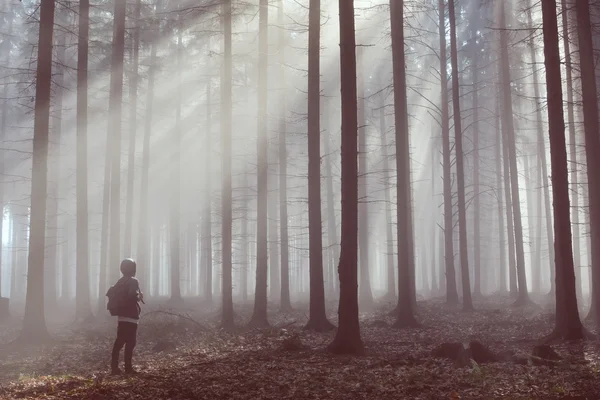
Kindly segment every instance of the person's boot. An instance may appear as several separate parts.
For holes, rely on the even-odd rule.
[[[138,373],[132,366],[126,366],[125,369],[125,374],[130,375],[134,375]]]
[[[122,375],[123,372],[121,370],[118,366],[116,367],[111,367],[111,375],[115,376],[116,375]]]

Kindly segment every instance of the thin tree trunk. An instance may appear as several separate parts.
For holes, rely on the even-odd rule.
[[[373,298],[370,281],[369,256],[369,219],[368,186],[368,169],[366,135],[366,126],[365,89],[363,59],[364,52],[362,47],[357,47],[356,53],[357,63],[357,82],[358,104],[359,164],[358,178],[359,182],[359,229],[358,233],[359,237],[359,267],[360,271],[359,292],[359,306],[367,310],[373,308]]]
[[[383,103],[380,109],[380,132],[382,152],[383,168],[383,178],[385,202],[385,212],[386,240],[387,290],[385,298],[390,301],[396,298],[396,290],[394,266],[394,249],[392,215],[391,191],[392,183],[390,177],[390,168],[387,142],[386,138],[385,109]]]
[[[320,133],[320,19],[321,7],[320,0],[310,0],[309,7],[308,73],[308,209],[309,227],[310,297],[309,320],[304,328],[319,331],[331,330],[333,326],[327,319],[325,308],[325,299],[323,273],[322,234],[321,195],[321,174],[320,167],[321,159],[320,144],[321,140]]]
[[[204,273],[204,300],[210,306],[213,302],[213,270],[212,239],[212,204],[211,200],[212,196],[211,170],[212,164],[212,103],[212,78],[208,76],[206,102],[207,102],[206,111],[206,130],[204,138],[205,154],[205,184],[204,191],[207,195],[203,209],[202,228],[202,244],[201,248],[202,266]]]
[[[471,25],[472,41],[471,45],[473,50],[471,67],[472,77],[473,127],[473,181],[474,211],[473,219],[474,258],[473,262],[474,276],[474,296],[481,296],[481,247],[480,216],[481,212],[480,197],[479,144],[479,106],[478,102],[479,80],[479,69],[478,62],[479,54],[476,40],[477,34],[478,10],[474,10],[473,19]]]
[[[471,294],[468,260],[467,229],[466,224],[465,189],[464,184],[464,158],[462,140],[462,132],[460,108],[460,96],[459,92],[456,27],[454,0],[448,1],[450,25],[451,53],[453,101],[455,137],[457,178],[459,226],[459,237],[461,266],[463,301],[463,310],[469,310],[473,309]]]
[[[496,174],[497,199],[498,205],[498,217],[499,239],[499,254],[500,258],[499,273],[499,293],[504,294],[507,290],[506,267],[506,253],[505,234],[506,232],[504,224],[503,201],[502,197],[505,191],[503,190],[502,181],[502,167],[503,163],[502,158],[502,147],[500,121],[499,102],[496,100],[496,105],[495,144]]]
[[[124,56],[126,0],[116,0],[114,7],[114,25],[109,101],[109,113],[110,117],[108,134],[112,137],[110,151],[111,156],[110,179],[110,194],[111,198],[110,207],[110,244],[109,263],[112,280],[117,280],[119,273],[117,266],[121,257],[120,208],[121,152],[121,128]]]
[[[535,249],[534,262],[532,269],[532,289],[534,293],[540,293],[541,291],[542,273],[541,266],[542,228],[543,222],[542,218],[543,208],[543,188],[538,188],[536,196],[536,234],[537,245]],[[539,160],[539,153],[536,158],[537,162],[537,180],[538,184],[542,181],[541,172],[541,168]]]
[[[339,310],[339,326],[334,339],[327,348],[334,353],[343,354],[362,354],[364,350],[360,332],[358,309],[357,251],[358,247],[357,233],[358,229],[358,187],[357,180],[358,174],[357,161],[358,117],[356,75],[356,48],[354,10],[354,4],[345,0],[339,0],[340,51],[341,89],[341,170],[342,220],[340,258],[338,268],[340,287]]]
[[[40,16],[38,50],[38,61],[36,75],[36,87],[34,123],[31,189],[31,207],[26,300],[23,326],[19,339],[24,342],[36,342],[45,341],[49,335],[47,331],[44,314],[44,261],[47,189],[48,143],[50,112],[52,65],[53,33],[55,0],[42,0],[40,6]]]
[[[590,19],[590,8],[587,0],[575,0],[575,6],[577,17],[578,37],[582,86],[585,141],[589,197],[589,207],[592,250],[592,308],[595,314],[596,324],[600,326],[600,180],[597,179],[597,175],[600,170],[600,137],[598,133],[598,111],[597,90],[594,72],[594,67],[591,24]]]
[[[447,66],[446,35],[445,22],[445,0],[439,0],[439,20],[440,42],[440,65],[441,87],[441,98],[443,159],[444,224],[444,252],[446,283],[446,301],[450,304],[457,304],[459,300],[456,283],[456,276],[454,264],[453,219],[453,205],[452,194],[451,171],[450,130],[449,124],[448,95]]]
[[[231,124],[232,118],[232,9],[232,0],[225,0],[222,4],[222,20],[224,43],[223,67],[221,71],[221,138],[222,186],[221,207],[222,221],[221,225],[222,233],[222,251],[221,255],[222,273],[222,327],[227,328],[232,328],[234,324],[234,317],[232,293],[232,178],[231,174],[232,154]]]
[[[551,280],[551,287],[550,294],[554,294],[555,286],[555,267],[554,240],[552,218],[552,210],[550,202],[549,184],[545,142],[542,119],[542,112],[540,107],[536,107],[536,130],[538,142],[538,150],[539,160],[541,164],[542,172],[542,182],[545,204],[546,232],[549,254],[549,268]],[[536,50],[532,35],[529,41],[530,56],[532,61],[533,73],[534,98],[539,100],[540,96]],[[529,2],[528,13],[528,23],[532,27],[531,12],[531,5]]]
[[[279,240],[278,239],[278,217],[277,202],[278,182],[277,177],[270,173],[268,180],[271,187],[268,196],[268,202],[269,206],[268,213],[269,226],[268,230],[269,240],[269,291],[270,301],[275,303],[279,302],[279,297],[281,292],[280,285],[280,261],[278,253]],[[277,154],[275,151],[275,157]]]
[[[514,221],[516,254],[516,262],[518,289],[517,305],[523,305],[530,302],[528,294],[525,270],[525,265],[522,222],[520,203],[520,197],[518,181],[518,174],[515,135],[513,120],[512,94],[510,84],[510,71],[508,55],[508,40],[507,36],[505,3],[502,3],[502,8],[500,14],[501,81],[503,104],[503,129],[506,135],[510,175],[512,201]]]
[[[557,255],[556,270],[556,328],[553,334],[569,340],[583,339],[584,334],[578,311],[572,250],[567,159],[563,110],[562,83],[560,70],[561,65],[555,0],[546,0],[542,3],[546,83],[548,94],[548,115],[551,152],[552,180],[555,228],[555,254]]]
[[[279,101],[280,112],[279,123],[279,201],[280,223],[281,257],[281,289],[280,306],[283,311],[291,311],[289,265],[289,249],[288,226],[287,195],[287,160],[286,127],[285,86],[280,88]],[[282,85],[285,80],[285,73],[284,69],[285,59],[285,42],[286,30],[284,26],[284,17],[283,0],[279,0],[278,5],[279,41],[279,67],[280,81]]]
[[[136,136],[137,132],[137,115],[138,83],[139,48],[140,44],[140,30],[141,0],[135,0],[134,7],[133,20],[135,27],[133,32],[132,69],[130,73],[129,102],[130,107],[129,128],[128,171],[127,192],[124,241],[124,253],[127,257],[132,255],[133,209],[135,166]]]
[[[78,318],[85,319],[92,315],[89,284],[89,248],[88,191],[88,166],[87,162],[88,146],[87,142],[88,114],[88,58],[89,36],[89,11],[90,7],[89,0],[80,0],[79,5],[78,59],[77,64],[77,131],[76,154],[76,258],[76,314]],[[99,292],[98,297],[103,298],[104,292]]]
[[[411,239],[412,235],[412,213],[410,187],[410,158],[408,112],[405,63],[404,34],[404,18],[403,1],[391,0],[390,7],[393,66],[394,103],[396,140],[396,161],[397,217],[398,263],[398,288],[399,292],[395,327],[410,327],[418,325],[414,313],[415,280],[414,271],[414,252],[411,248],[413,244]]]
[[[268,224],[267,217],[268,199],[268,146],[267,123],[267,107],[268,33],[268,7],[267,0],[259,0],[259,29],[258,86],[257,145],[257,259],[255,297],[253,316],[251,320],[251,326],[268,326],[267,309],[268,250],[267,242],[268,238]]]

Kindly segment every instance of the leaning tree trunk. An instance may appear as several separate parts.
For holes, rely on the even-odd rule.
[[[451,48],[452,82],[454,117],[456,155],[457,181],[458,209],[459,219],[459,237],[461,268],[463,300],[463,310],[473,310],[471,294],[468,260],[467,229],[466,224],[465,189],[464,184],[464,157],[462,141],[462,132],[460,108],[460,98],[458,76],[457,44],[455,11],[454,0],[449,0],[448,5],[449,11]]]
[[[323,270],[322,236],[321,195],[321,176],[320,165],[321,161],[320,146],[321,137],[320,126],[320,21],[321,6],[320,0],[310,0],[309,7],[308,73],[308,207],[309,229],[310,297],[309,320],[304,328],[319,331],[331,330],[333,326],[328,320],[326,315]]]
[[[398,289],[399,293],[396,314],[397,318],[394,327],[409,327],[418,325],[414,313],[413,295],[415,295],[413,286],[415,274],[411,274],[411,270],[414,265],[414,253],[411,249],[412,243],[410,239],[412,226],[412,216],[410,186],[410,158],[408,112],[405,65],[404,32],[404,18],[403,1],[391,0],[390,5],[393,69],[394,100],[396,156],[397,224],[398,256]]]
[[[511,190],[514,222],[516,253],[516,259],[518,290],[517,305],[523,305],[530,302],[527,287],[525,271],[525,264],[522,221],[520,203],[520,195],[519,190],[515,132],[513,120],[512,94],[510,84],[510,69],[508,55],[508,34],[506,26],[506,14],[504,2],[500,12],[500,21],[501,81],[503,104],[503,128],[506,134],[510,174]]]
[[[542,185],[544,194],[545,208],[545,216],[546,234],[549,252],[549,268],[551,280],[551,287],[550,294],[554,294],[555,286],[555,267],[554,240],[552,218],[552,210],[550,202],[549,182],[546,155],[546,149],[543,128],[542,112],[541,107],[536,107],[536,128],[538,147],[538,156],[542,171]],[[533,70],[533,75],[534,99],[540,99],[539,81],[536,51],[533,37],[531,35],[528,43]],[[532,27],[531,12],[531,4],[529,1],[528,8],[528,23]]]
[[[232,175],[232,141],[231,137],[232,101],[232,0],[227,0],[222,3],[222,19],[224,43],[223,67],[221,71],[221,143],[222,181],[221,210],[222,220],[221,224],[222,234],[222,251],[221,255],[222,273],[222,327],[231,328],[234,324],[234,317],[232,293]]]
[[[600,166],[600,143],[598,115],[597,89],[594,72],[594,65],[592,39],[592,32],[590,20],[590,8],[587,0],[575,0],[575,7],[577,15],[578,39],[579,47],[583,105],[585,140],[589,197],[589,207],[592,249],[592,308],[595,312],[596,325],[600,325],[600,181],[597,176]]]
[[[452,198],[451,167],[450,133],[448,104],[449,100],[448,95],[447,64],[445,17],[445,0],[439,0],[439,20],[440,42],[441,109],[442,119],[441,123],[442,127],[443,165],[444,239],[444,250],[446,285],[446,301],[450,304],[457,304],[459,299],[457,289],[454,262],[453,219],[453,202]]]
[[[259,29],[258,84],[257,147],[257,249],[256,258],[257,262],[254,309],[250,324],[257,327],[269,325],[267,315],[267,296],[268,262],[267,228],[268,184],[268,145],[267,122],[267,87],[268,81],[267,77],[268,67],[268,5],[267,0],[260,0],[259,7]]]
[[[358,175],[357,160],[358,118],[356,68],[356,48],[354,10],[354,4],[345,0],[339,0],[339,4],[341,91],[341,173],[342,219],[340,258],[338,269],[340,285],[340,293],[338,314],[339,318],[339,326],[335,337],[328,347],[330,351],[340,354],[362,354],[364,349],[360,333],[358,303],[357,255],[358,243],[357,237],[358,227],[358,190],[357,179]]]
[[[572,247],[567,159],[564,122],[561,71],[561,65],[555,0],[544,0],[542,4],[546,82],[548,93],[548,116],[551,153],[552,180],[555,228],[556,278],[556,326],[553,336],[571,340],[583,339],[584,335],[583,327],[579,318],[576,294]]]
[[[33,149],[31,187],[30,230],[28,258],[26,303],[22,329],[19,339],[25,342],[36,342],[45,341],[49,335],[47,331],[44,314],[44,261],[47,187],[48,147],[52,69],[53,34],[55,0],[42,0],[40,6],[40,16],[36,79],[36,90],[34,116]]]
[[[79,4],[78,60],[77,65],[77,111],[76,174],[76,308],[77,318],[86,319],[92,315],[89,284],[89,240],[88,201],[88,166],[87,162],[88,146],[87,142],[88,112],[88,58],[89,36],[89,13],[90,7],[89,0],[81,0]],[[103,298],[104,293],[100,292],[98,297]]]

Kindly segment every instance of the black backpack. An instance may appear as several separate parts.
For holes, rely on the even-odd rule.
[[[109,288],[106,294],[108,298],[107,309],[110,313],[111,316],[119,316],[125,303],[127,294],[127,290],[128,288],[124,281],[118,281],[117,283]]]

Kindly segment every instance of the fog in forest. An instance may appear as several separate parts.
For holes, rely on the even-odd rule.
[[[285,346],[300,341],[341,354],[397,353],[405,335],[437,357],[434,346],[472,341],[466,359],[482,364],[472,339],[490,346],[489,335],[499,334],[498,343],[522,340],[549,342],[593,337],[600,311],[595,293],[600,287],[600,253],[595,261],[592,244],[600,239],[600,188],[592,184],[600,143],[596,84],[600,72],[594,58],[600,51],[600,4],[594,0],[353,0],[200,0],[2,0],[0,7],[0,154],[2,221],[0,227],[0,312],[3,342],[47,346],[57,337],[98,348],[93,354],[107,359],[115,330],[107,308],[107,292],[121,276],[119,265],[126,257],[136,261],[141,311],[137,352],[146,374],[155,361],[149,349],[168,342],[197,351],[174,326],[203,343],[214,343],[207,332],[239,338],[240,327],[281,330]],[[43,372],[38,365],[10,363],[28,373],[48,376],[71,373],[67,366]],[[7,363],[38,354],[50,361],[50,350],[32,347],[27,354],[0,355]],[[80,363],[73,371],[83,376],[106,367],[105,359],[87,368]],[[462,391],[440,388],[422,392],[441,397]],[[528,367],[548,358],[534,348]],[[208,393],[196,392],[188,398],[237,398]],[[585,351],[587,362],[598,364],[597,349]],[[566,385],[562,394],[594,393]],[[422,398],[402,386],[400,398]],[[302,336],[307,329],[326,335],[316,339]],[[80,339],[67,339],[66,326]],[[0,383],[16,378],[9,372]]]

